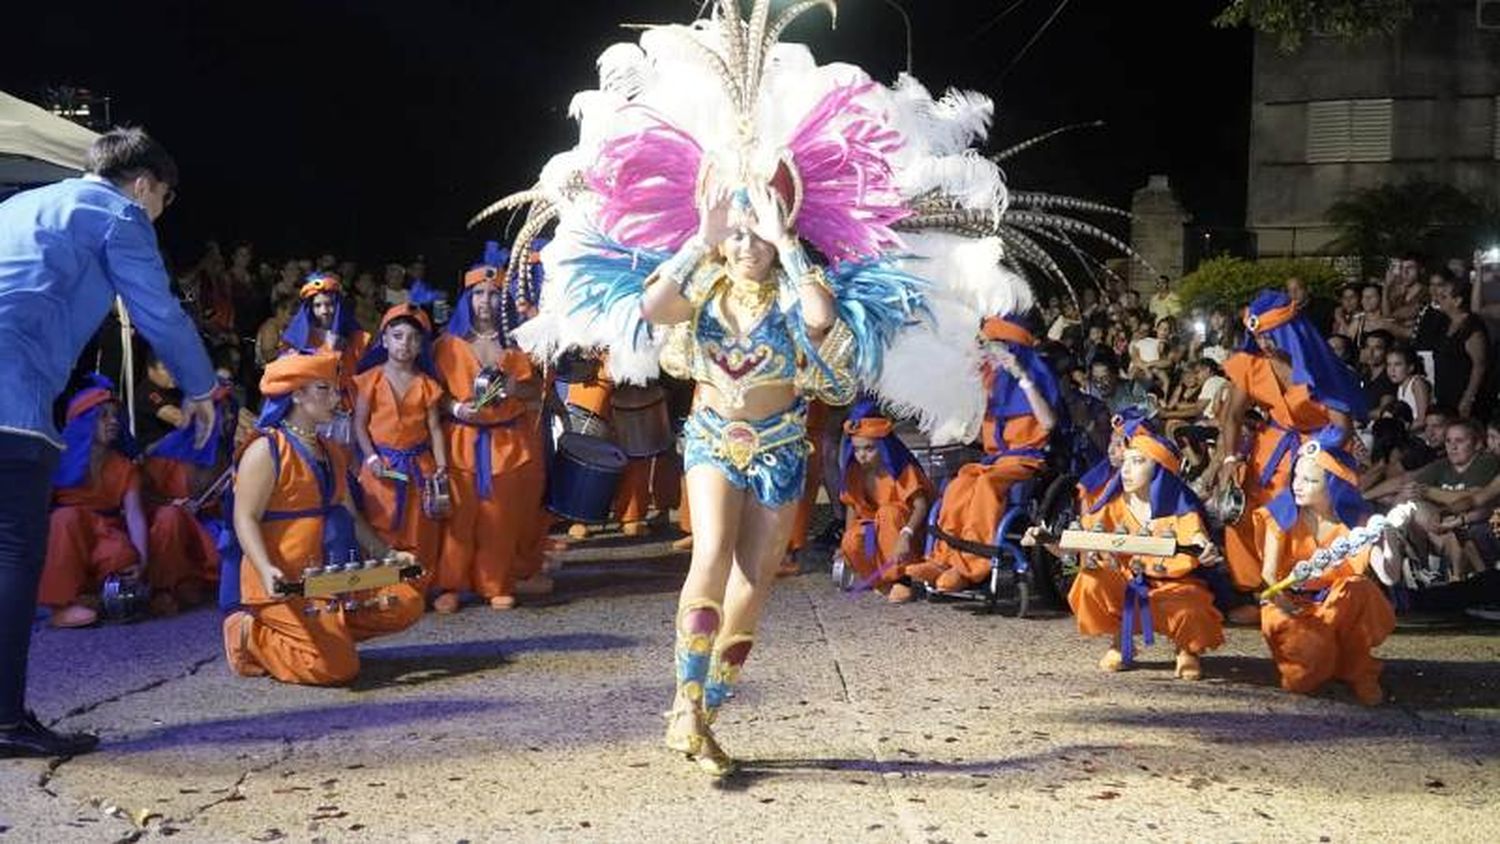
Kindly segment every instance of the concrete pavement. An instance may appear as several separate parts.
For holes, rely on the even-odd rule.
[[[62,763],[0,761],[0,841],[213,841],[745,841],[1222,840],[1237,841],[1500,840],[1500,629],[1404,631],[1382,648],[1391,703],[1376,710],[1359,709],[1342,689],[1312,699],[1279,692],[1257,630],[1233,628],[1226,648],[1205,660],[1207,679],[1195,685],[1171,679],[1169,647],[1148,648],[1141,670],[1108,676],[1093,667],[1104,644],[1078,638],[1067,616],[1022,620],[983,615],[966,605],[887,605],[875,595],[841,595],[822,570],[781,582],[737,697],[724,711],[716,732],[746,770],[720,785],[660,747],[661,711],[669,702],[673,602],[686,557],[663,554],[647,559],[605,549],[571,552],[554,600],[503,614],[474,606],[364,647],[365,671],[352,689],[308,689],[232,677],[221,661],[217,613],[202,611],[134,626],[39,633],[34,652],[32,704],[49,720],[102,733],[104,751]]]

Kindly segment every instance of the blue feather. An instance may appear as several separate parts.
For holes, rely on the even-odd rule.
[[[845,262],[830,269],[829,276],[839,317],[850,329],[855,339],[855,371],[865,384],[873,385],[882,371],[884,351],[892,344],[898,331],[922,318],[932,316],[925,305],[925,292],[931,286],[928,282],[898,268],[890,258],[854,262]]]
[[[624,329],[637,349],[642,347],[651,327],[641,318],[639,305],[644,293],[645,281],[671,253],[652,250],[634,250],[597,233],[585,244],[593,251],[561,262],[572,271],[567,283],[567,298],[573,303],[569,315],[583,318],[591,322],[616,316],[625,321]]]

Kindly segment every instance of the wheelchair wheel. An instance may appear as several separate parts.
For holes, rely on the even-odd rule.
[[[914,601],[929,601],[934,593],[927,583],[913,578],[911,581],[912,596]]]
[[[1056,534],[1069,527],[1079,514],[1076,490],[1077,476],[1065,474],[1054,479],[1043,494],[1038,515],[1038,523],[1050,532]],[[1049,596],[1061,607],[1067,607],[1067,596],[1077,572],[1077,565],[1055,556],[1039,546],[1031,550],[1032,571],[1038,593]]]

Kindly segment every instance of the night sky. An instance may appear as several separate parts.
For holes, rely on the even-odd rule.
[[[476,256],[480,238],[462,228],[469,215],[495,197],[528,186],[543,161],[576,138],[565,111],[572,92],[595,86],[594,58],[609,43],[634,37],[616,27],[621,22],[686,22],[700,6],[698,0],[559,0],[526,4],[496,0],[260,0],[252,2],[141,1],[21,3],[6,11],[7,45],[0,57],[0,88],[35,101],[48,84],[88,87],[111,95],[114,121],[142,124],[168,146],[184,171],[180,198],[159,225],[166,249],[180,263],[192,261],[205,238],[253,241],[265,258],[330,250],[368,264],[426,254],[436,279]],[[1166,172],[1197,222],[1235,226],[1243,220],[1251,46],[1249,32],[1216,30],[1209,22],[1225,1],[1072,0],[1017,64],[1011,62],[1054,11],[1060,0],[904,0],[914,26],[916,74],[931,88],[972,87],[996,97],[999,109],[992,150],[1061,124],[1102,118],[1108,126],[1058,139],[1006,165],[1012,186],[1085,195],[1124,204],[1152,172]],[[905,33],[899,15],[883,0],[843,0],[836,32],[820,10],[810,13],[785,37],[810,43],[820,61],[851,60],[888,82],[905,66]]]

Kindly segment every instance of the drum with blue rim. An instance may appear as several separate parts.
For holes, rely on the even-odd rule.
[[[599,523],[608,520],[619,481],[629,459],[615,444],[602,438],[569,432],[559,438],[548,477],[547,508],[557,515],[574,521]]]

